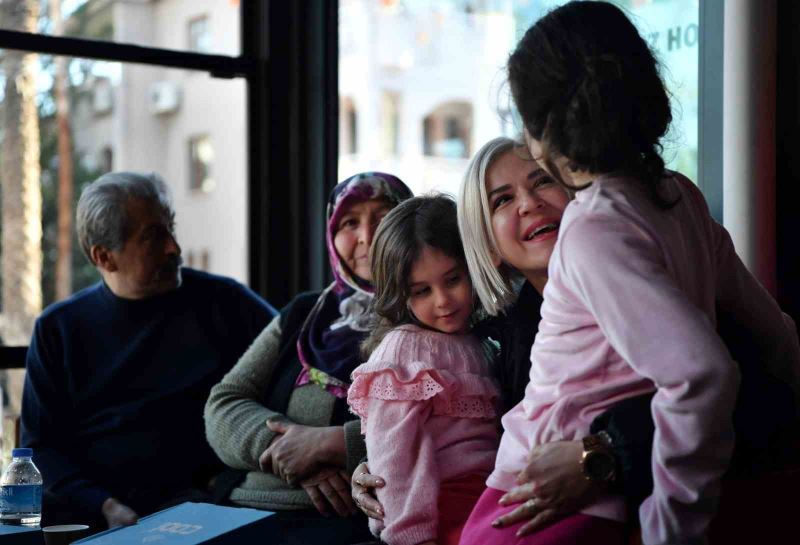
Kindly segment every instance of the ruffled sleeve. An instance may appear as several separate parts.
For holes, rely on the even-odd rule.
[[[496,405],[498,390],[493,380],[488,374],[488,367],[479,344],[471,338],[441,334],[411,327],[391,331],[368,361],[354,370],[352,374],[352,384],[348,393],[348,401],[352,411],[362,418],[362,430],[366,430],[366,422],[369,417],[370,399],[389,401],[431,401],[433,414],[467,418],[494,418],[497,413]]]

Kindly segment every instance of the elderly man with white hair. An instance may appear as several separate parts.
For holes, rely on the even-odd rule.
[[[84,189],[77,207],[77,234],[85,255],[98,270],[103,280],[46,309],[37,321],[27,356],[27,370],[22,409],[22,445],[34,448],[34,460],[42,472],[45,485],[44,520],[48,523],[85,521],[98,527],[128,524],[179,498],[204,499],[211,479],[224,468],[204,439],[203,408],[211,387],[218,382],[275,314],[275,310],[248,288],[231,279],[181,267],[181,250],[174,233],[174,213],[166,185],[157,174],[114,172],[103,176]]]

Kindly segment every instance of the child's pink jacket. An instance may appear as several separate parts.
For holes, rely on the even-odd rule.
[[[440,483],[475,474],[489,475],[494,466],[498,435],[495,406],[498,391],[489,374],[488,363],[478,340],[470,335],[449,335],[410,325],[403,325],[389,332],[367,362],[354,370],[347,400],[352,410],[362,418],[362,430],[365,434],[370,471],[385,478],[386,486],[377,490],[378,498],[384,508],[385,516],[383,524],[370,519],[370,529],[390,545],[415,544],[437,538],[437,498]]]
[[[759,340],[764,366],[798,390],[800,371],[800,351],[793,322],[781,312],[774,300],[739,261],[727,231],[711,218],[702,195],[692,183],[679,174],[672,173],[664,182],[667,198],[680,196],[680,201],[669,211],[658,210],[636,181],[612,176],[601,177],[589,188],[580,191],[563,215],[559,237],[551,259],[539,330],[531,355],[532,367],[524,400],[502,418],[504,430],[496,466],[487,484],[502,491],[512,488],[531,448],[549,441],[578,439],[588,434],[591,420],[620,400],[658,389],[651,406],[656,428],[652,459],[654,490],[639,509],[644,544],[700,543],[715,509],[721,476],[729,462],[734,440],[731,417],[739,380],[738,369],[715,331],[715,303],[730,313]],[[606,496],[585,509],[585,513],[619,520],[625,518],[621,499]]]

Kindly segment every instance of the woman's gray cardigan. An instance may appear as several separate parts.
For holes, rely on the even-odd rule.
[[[268,510],[291,510],[313,508],[310,498],[302,488],[290,486],[275,475],[260,471],[258,459],[276,434],[267,428],[266,420],[281,414],[264,407],[261,401],[276,371],[282,334],[280,317],[276,317],[261,333],[237,363],[211,391],[204,413],[206,434],[209,443],[223,462],[232,468],[249,470],[245,480],[231,492],[230,499],[233,503]],[[294,423],[311,426],[330,426],[336,397],[314,384],[308,384],[294,389],[289,400],[285,416]],[[347,458],[347,471],[351,472],[366,454],[364,439],[360,432],[360,421],[356,419],[343,424]]]

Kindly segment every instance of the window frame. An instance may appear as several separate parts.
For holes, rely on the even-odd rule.
[[[724,31],[724,2],[720,0],[700,2],[699,9],[699,26],[701,34],[699,42],[698,83],[698,177],[697,184],[707,201],[711,215],[718,223],[723,224],[723,61]]]

